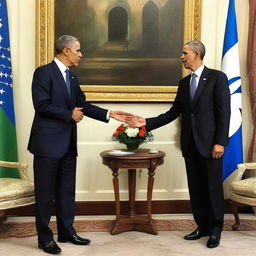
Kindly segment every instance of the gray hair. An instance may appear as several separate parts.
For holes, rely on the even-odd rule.
[[[64,48],[68,48],[72,47],[73,43],[76,41],[78,41],[78,39],[73,36],[69,35],[63,35],[61,36],[56,40],[55,45],[55,53],[57,54],[61,54]]]
[[[184,45],[188,45],[192,51],[196,52],[196,54],[197,52],[199,56],[202,61],[205,55],[205,47],[203,43],[201,41],[197,40],[193,40],[188,42]]]

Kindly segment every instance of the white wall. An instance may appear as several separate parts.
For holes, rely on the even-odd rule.
[[[20,161],[29,163],[31,176],[33,175],[32,168],[32,156],[26,149],[31,124],[34,112],[31,99],[31,82],[35,64],[35,0],[7,0],[8,7],[13,70],[14,94],[16,117],[19,157]],[[79,151],[77,174],[77,200],[113,200],[112,178],[111,172],[107,167],[102,165],[99,152],[107,149],[123,147],[111,141],[111,135],[119,123],[111,120],[109,124],[102,123],[86,117],[79,125],[78,131]],[[188,199],[185,169],[182,156],[177,143],[179,136],[179,119],[174,122],[153,132],[155,139],[153,143],[143,147],[155,147],[166,152],[165,164],[157,168],[153,199]],[[220,69],[223,38],[228,4],[228,0],[203,0],[202,33],[202,40],[206,46],[207,52],[205,60],[206,65],[213,68]],[[250,113],[246,73],[246,53],[248,22],[248,1],[242,0],[236,0],[236,4],[239,38],[240,56],[243,96],[243,132],[244,154],[247,154],[252,128]],[[147,117],[157,115],[169,109],[169,104],[160,103],[156,104],[143,103],[137,104],[106,103],[97,105],[107,108],[126,110]],[[146,172],[144,169],[138,177],[138,189],[137,198],[145,200],[146,178]],[[120,176],[121,198],[127,198],[127,174],[125,170],[120,170]]]
[[[25,162],[29,163],[31,173],[32,175],[32,158],[26,148],[31,125],[31,121],[34,113],[31,96],[31,85],[32,77],[35,66],[35,0],[26,0],[22,1],[16,0],[7,0],[8,13],[9,17],[9,23],[10,39],[12,60],[13,74],[14,101],[15,103],[15,112],[17,132],[19,160]]]

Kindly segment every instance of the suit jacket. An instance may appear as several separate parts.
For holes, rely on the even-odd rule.
[[[211,157],[211,152],[214,145],[219,144],[224,146],[228,144],[228,136],[230,116],[230,93],[226,75],[222,72],[205,67],[201,75],[193,101],[190,98],[190,81],[191,75],[189,75],[180,81],[180,82],[176,97],[172,106],[169,111],[156,117],[146,119],[147,130],[152,130],[171,122],[178,117],[181,116],[181,149],[184,157],[186,155],[190,138],[193,136],[197,148],[202,156],[207,157]]]
[[[52,62],[36,69],[34,73],[32,85],[32,92],[33,104],[35,109],[35,113],[30,135],[28,146],[28,150],[32,153],[43,157],[60,158],[64,156],[72,140],[73,140],[75,147],[77,144],[77,128],[76,123],[71,119],[72,111],[75,107],[83,107],[84,115],[101,121],[108,122],[106,118],[107,110],[96,106],[86,102],[85,95],[81,90],[76,75],[70,71],[71,92],[71,96],[69,96],[64,79],[56,63],[53,60]]]

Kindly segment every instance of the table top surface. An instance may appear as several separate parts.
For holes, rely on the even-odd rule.
[[[124,159],[128,160],[143,159],[152,159],[161,158],[165,157],[166,154],[162,151],[158,151],[158,153],[149,153],[150,149],[139,149],[135,151],[134,150],[134,154],[128,155],[112,155],[108,153],[114,151],[112,150],[107,150],[100,153],[100,155],[102,158],[115,159]],[[128,152],[128,150],[127,150],[123,150],[121,151]]]

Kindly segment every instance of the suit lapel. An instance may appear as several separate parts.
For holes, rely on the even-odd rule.
[[[209,71],[207,67],[204,67],[204,69],[201,75],[198,85],[196,92],[194,96],[194,98],[192,102],[192,106],[193,108],[196,104],[202,92],[208,81],[208,71]]]
[[[190,94],[190,83],[191,75],[188,75],[188,76],[184,78],[184,83],[183,81],[184,85],[184,95],[186,99],[187,102],[191,103]]]
[[[71,101],[70,103],[70,97],[69,97],[65,81],[62,74],[57,65],[53,60],[52,65],[54,70],[55,78],[57,79],[59,86],[60,84],[60,89],[61,89],[65,97],[65,99],[67,103],[67,105],[70,105]],[[72,89],[72,86],[71,87]]]
[[[71,105],[76,101],[74,100],[75,94],[75,89],[74,91],[75,87],[75,78],[72,72],[70,72],[70,83],[71,89],[70,87],[71,91],[71,97],[70,95],[71,100]]]

